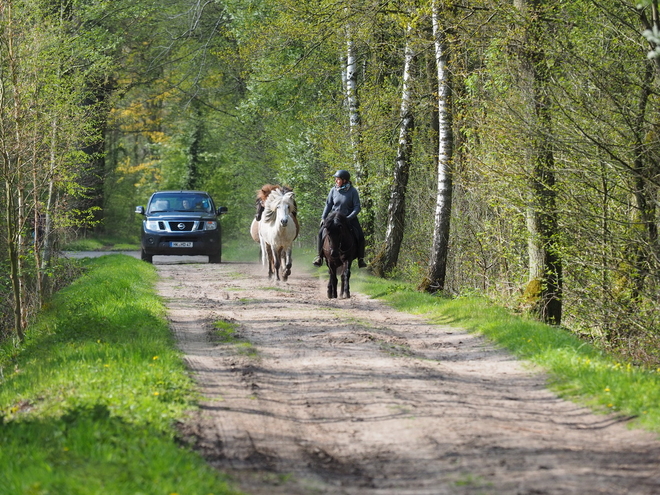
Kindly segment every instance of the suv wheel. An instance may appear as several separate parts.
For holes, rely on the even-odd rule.
[[[141,252],[141,259],[146,262],[151,263],[153,263],[153,255],[149,255],[145,253],[144,249],[142,249]]]

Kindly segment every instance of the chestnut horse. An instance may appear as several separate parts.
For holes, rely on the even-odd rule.
[[[350,298],[350,271],[353,260],[357,258],[357,242],[350,226],[347,217],[338,211],[333,211],[325,219],[323,225],[323,240],[322,249],[323,257],[326,261],[330,277],[327,288],[327,294],[328,298],[337,298],[338,273],[341,277],[341,283],[340,298]]]

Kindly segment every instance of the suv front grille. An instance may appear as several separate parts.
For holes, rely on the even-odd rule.
[[[200,223],[203,230],[203,223],[195,221],[173,221],[171,222],[167,222],[168,226],[168,230],[171,232],[188,232],[196,230],[202,230],[198,226]]]

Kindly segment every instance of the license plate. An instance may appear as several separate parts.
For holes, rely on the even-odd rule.
[[[170,242],[170,247],[175,248],[192,248],[193,246],[193,242]]]

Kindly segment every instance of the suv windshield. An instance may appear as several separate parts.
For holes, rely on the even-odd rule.
[[[176,211],[187,212],[187,211],[213,213],[213,206],[208,196],[196,194],[185,194],[169,193],[167,194],[160,194],[154,195],[149,205],[148,212],[149,214],[161,212],[169,212]]]

